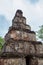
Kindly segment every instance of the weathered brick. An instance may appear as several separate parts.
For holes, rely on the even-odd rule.
[[[0,65],[26,65],[26,63],[25,58],[9,58],[11,59],[7,58],[9,59],[0,59]]]
[[[29,33],[21,31],[17,30],[19,31],[15,30],[14,32],[12,29],[12,31],[8,33],[5,37],[5,40],[9,40],[7,39],[12,38],[15,40],[19,40],[22,39],[20,40],[32,41],[36,41],[36,35],[33,33]]]
[[[43,59],[41,58],[34,58],[30,60],[30,65],[43,65]]]

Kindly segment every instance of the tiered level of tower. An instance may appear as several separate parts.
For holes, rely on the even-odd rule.
[[[8,32],[5,36],[5,44],[4,44],[0,58],[1,65],[3,60],[3,65],[10,65],[8,64],[13,65],[41,65],[42,64],[43,65],[43,57],[42,59],[43,55],[43,44],[40,42],[36,41],[36,35],[34,31],[31,31],[31,27],[30,26],[26,24],[26,19],[23,15],[23,12],[21,10],[17,10],[17,11],[14,18],[13,18],[12,22],[12,26],[10,28],[9,26],[9,31]]]

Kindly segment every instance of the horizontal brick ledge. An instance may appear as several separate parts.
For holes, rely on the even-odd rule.
[[[8,33],[13,30],[16,30],[25,32],[35,34],[37,34],[33,31],[31,31],[27,29],[23,29],[12,27],[11,28],[8,32]]]
[[[14,40],[13,38],[9,38],[11,39],[7,40],[7,42],[11,42],[9,41],[14,42],[19,42],[17,43],[22,42],[20,43],[24,42],[28,42],[34,44],[38,44],[36,45],[41,44],[43,43],[39,41],[31,41],[21,40],[23,39],[19,40]]]

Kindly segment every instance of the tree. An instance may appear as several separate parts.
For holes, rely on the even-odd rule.
[[[41,26],[40,27],[40,28],[37,33],[38,34],[38,38],[40,38],[43,42],[43,25]]]
[[[2,48],[2,44],[0,42],[0,52]]]
[[[4,43],[4,40],[1,36],[0,39],[0,48],[1,50]]]

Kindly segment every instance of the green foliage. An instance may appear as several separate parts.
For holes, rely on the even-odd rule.
[[[2,49],[2,44],[0,42],[0,49]]]
[[[41,26],[40,27],[40,28],[37,33],[38,33],[38,38],[40,38],[43,42],[43,25]]]
[[[4,40],[4,38],[0,37],[0,42],[3,46]]]
[[[1,50],[4,43],[4,40],[1,36],[0,39],[0,48]]]

